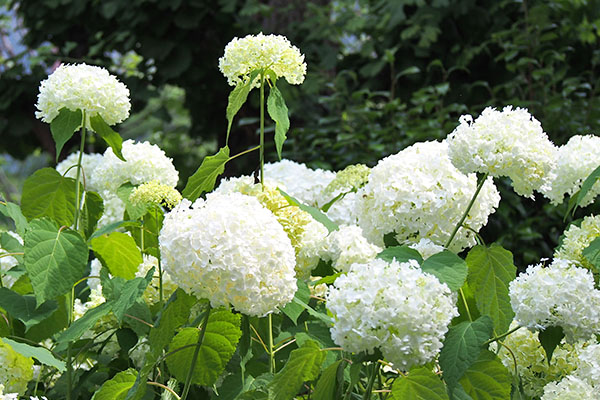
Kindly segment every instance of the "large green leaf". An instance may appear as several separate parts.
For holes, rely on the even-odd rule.
[[[56,145],[56,159],[57,161],[64,145],[73,135],[76,130],[83,125],[82,124],[83,114],[81,110],[72,111],[64,107],[59,110],[59,114],[50,122],[50,129]]]
[[[582,253],[585,258],[594,266],[596,272],[600,272],[600,237],[597,237],[584,249]]]
[[[210,385],[214,384],[223,371],[234,353],[241,334],[240,325],[240,316],[224,309],[219,309],[211,312],[206,327],[204,338],[199,350],[197,360],[192,377],[192,382],[199,385]],[[189,347],[171,354],[167,359],[167,365],[171,373],[180,381],[185,381],[192,362],[195,346],[189,346],[197,343],[201,331],[195,328],[183,328],[172,340],[168,350],[172,352],[185,346]]]
[[[137,277],[124,283],[118,293],[113,293],[111,298],[113,311],[114,314],[121,323],[123,317],[127,310],[135,304],[137,300],[141,298],[146,288],[151,281],[154,273],[154,268],[151,268],[148,272],[145,277]],[[112,278],[116,280],[120,278]]]
[[[451,326],[445,338],[443,347],[440,353],[439,362],[442,369],[444,378],[451,392],[457,384],[466,371],[478,358],[485,342],[491,338],[493,334],[493,322],[489,316],[485,315],[472,322],[468,321]]]
[[[88,258],[88,248],[85,242],[78,233],[69,229],[60,229],[52,220],[44,219],[32,220],[24,239],[25,249],[24,263],[29,276],[38,305],[70,291],[72,286],[85,275]]]
[[[474,400],[511,400],[511,375],[501,362],[496,355],[484,349],[477,361],[470,366],[460,381],[460,383],[465,392]]]
[[[336,390],[338,386],[338,374],[340,367],[343,371],[344,364],[342,365],[343,360],[338,360],[326,368],[321,375],[315,387],[312,398],[315,400],[329,400],[335,398]]]
[[[407,375],[396,379],[392,387],[392,400],[446,400],[449,398],[445,386],[440,377],[433,373],[431,368],[421,367],[410,371]]]
[[[600,177],[600,166],[598,166],[584,181],[579,191],[572,195],[570,200],[568,204],[568,208],[565,217],[572,211],[574,213],[585,197],[589,191]]]
[[[463,285],[467,277],[467,265],[465,261],[455,254],[447,250],[442,251],[442,252],[435,254],[424,260],[421,266],[422,270],[437,277],[440,282],[447,284],[451,291],[458,291]]]
[[[66,371],[65,362],[59,360],[47,349],[43,347],[33,346],[23,343],[14,341],[10,339],[6,338],[2,338],[2,340],[13,348],[17,352],[26,357],[32,357],[36,359],[41,363],[58,369],[61,372]]]
[[[538,333],[538,338],[540,343],[544,349],[546,354],[548,364],[550,364],[554,350],[555,350],[565,336],[564,333],[563,328],[559,326],[551,326],[546,328]]]
[[[413,259],[417,261],[421,264],[423,260],[419,252],[411,248],[406,245],[398,246],[389,247],[385,249],[377,255],[377,258],[383,259],[385,261],[390,262],[395,259],[399,262],[405,262],[409,260]]]
[[[304,307],[295,302],[292,301],[280,310],[287,316],[297,325],[297,320],[300,315],[305,309]],[[310,290],[307,285],[303,280],[297,280],[297,290],[294,297],[305,303],[308,303],[310,299]]]
[[[128,215],[131,220],[138,220],[146,214],[147,210],[147,206],[144,204],[139,204],[133,205],[129,200],[131,194],[136,187],[128,181],[117,189],[117,196],[122,200],[125,205],[126,209]]]
[[[249,79],[247,83],[243,84],[238,84],[232,91],[229,95],[228,100],[228,104],[226,110],[226,116],[228,123],[226,138],[226,145],[228,145],[228,140],[234,118],[237,113],[241,108],[244,103],[246,102],[248,94],[252,90],[254,81],[259,72],[258,70],[252,72]]]
[[[76,188],[75,179],[64,177],[53,168],[44,168],[37,171],[25,180],[21,200],[21,208],[24,216],[29,220],[44,217],[49,217],[61,225],[70,226],[74,223]]]
[[[289,129],[290,125],[287,106],[286,106],[285,101],[281,93],[278,89],[274,83],[270,90],[267,102],[267,110],[270,116],[276,122],[275,131],[275,135],[274,139],[277,152],[279,159],[281,159],[282,148],[286,138],[286,134]]]
[[[309,206],[302,203],[300,201],[284,192],[282,189],[278,189],[280,193],[284,196],[290,205],[298,207],[304,211],[308,212],[314,219],[324,225],[328,230],[329,233],[336,230],[340,227],[329,219],[322,211],[315,207]]]
[[[132,279],[134,278],[139,266],[143,261],[142,255],[134,240],[131,236],[120,232],[112,232],[112,233],[92,239],[91,243],[93,251],[108,269],[113,276],[120,277],[127,279]]]
[[[466,258],[468,269],[467,281],[472,290],[476,301],[477,307],[481,313],[491,316],[496,333],[502,333],[507,331],[514,316],[508,292],[509,283],[516,278],[516,268],[513,264],[513,257],[511,253],[497,244],[487,247],[479,245],[470,250]]]
[[[131,368],[116,374],[113,378],[105,382],[95,394],[92,398],[92,400],[122,400],[126,398],[127,393],[136,380],[137,375],[137,371]]]
[[[7,288],[0,288],[0,307],[6,311],[13,317],[18,319],[24,323],[26,332],[33,326],[39,323],[52,315],[58,308],[57,302],[53,300],[49,300],[45,302],[38,307],[36,307],[36,300],[34,296],[28,295],[23,296]]]
[[[23,215],[20,207],[14,203],[6,202],[6,204],[0,204],[0,212],[14,221],[17,233],[22,237],[24,236],[28,225],[27,220]]]
[[[96,307],[90,309],[80,318],[76,320],[64,331],[58,336],[56,341],[60,344],[65,345],[80,338],[82,334],[93,327],[99,319],[109,314],[112,309],[112,303],[108,302],[105,302]]]
[[[288,400],[293,399],[300,389],[304,382],[314,380],[319,376],[322,364],[325,359],[326,352],[322,351],[317,342],[310,340],[305,342],[303,346],[291,352],[288,360],[285,365],[275,376],[268,386],[269,396],[269,400]]]
[[[116,156],[123,161],[126,161],[122,154],[122,139],[118,133],[113,130],[102,118],[99,114],[90,118],[90,124],[92,129],[101,136],[106,143],[110,146]]]
[[[214,188],[217,176],[224,172],[225,165],[230,159],[230,151],[227,145],[226,147],[221,148],[217,154],[213,156],[209,156],[205,157],[201,165],[198,169],[189,179],[182,193],[184,197],[185,197],[192,201],[198,198],[202,193],[211,191]]]
[[[83,207],[81,215],[80,227],[83,231],[87,239],[93,234],[99,220],[103,216],[104,208],[103,200],[97,192],[86,191],[85,194]]]

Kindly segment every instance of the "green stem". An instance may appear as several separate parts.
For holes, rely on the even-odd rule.
[[[187,375],[181,399],[185,400],[189,392],[191,385],[193,374],[196,364],[199,352],[201,346],[204,338],[209,317],[211,310],[210,304],[208,303],[204,318],[201,324],[202,328],[199,334],[198,341],[195,348],[192,358],[190,368]]]
[[[372,368],[367,387],[363,396],[363,400],[370,400],[373,387],[375,379],[379,372],[380,365],[379,362],[375,362],[375,364]]]
[[[270,371],[271,373],[275,373],[275,363],[273,347],[273,339],[272,318],[272,314],[269,314],[268,317],[269,340],[269,345],[270,367]]]
[[[255,150],[259,149],[261,147],[260,145],[255,147],[248,149],[239,153],[235,155],[230,157],[228,161],[230,161],[242,155],[246,154]]]
[[[462,288],[459,289],[459,294],[462,299],[464,305],[469,319],[471,322],[473,321],[467,301]]]
[[[76,205],[74,217],[74,230],[77,231],[79,224],[79,217],[81,204],[80,183],[79,184],[81,173],[81,165],[85,142],[86,136],[86,128],[85,124],[86,118],[85,109],[82,112],[82,118],[81,139],[80,144],[79,155],[77,165],[76,180]]]
[[[159,284],[159,301],[160,309],[162,310],[163,303],[164,299],[163,288],[163,273],[161,263],[161,259],[159,255],[158,260]],[[158,223],[159,219],[157,207],[154,207],[155,218],[157,227],[156,238],[158,244],[159,241],[159,234]]]
[[[450,237],[445,245],[445,248],[448,249],[458,231],[461,227],[468,215],[482,187],[487,179],[488,175],[487,173],[482,176],[472,197],[465,211],[460,220],[455,227]]]
[[[502,334],[491,339],[490,339],[483,344],[484,346],[504,338],[504,337],[508,336],[516,331],[522,327],[520,326],[518,326]]]
[[[261,73],[260,94],[260,148],[259,152],[260,168],[260,181],[263,188],[264,186],[264,86],[265,80],[264,73]]]

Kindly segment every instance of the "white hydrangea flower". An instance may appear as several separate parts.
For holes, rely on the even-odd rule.
[[[575,375],[582,379],[586,380],[587,382],[600,389],[600,343],[593,343],[582,349],[577,360],[577,370],[575,371]]]
[[[326,238],[329,232],[325,226],[311,217],[310,221],[304,226],[301,234],[299,243],[297,247],[296,260],[296,268],[297,278],[307,280],[310,276],[311,271],[318,266],[320,258],[320,251],[323,242]]]
[[[338,225],[358,225],[358,217],[355,210],[355,203],[358,193],[352,192],[347,194],[333,204],[325,214],[326,214],[329,219]],[[321,207],[327,203],[319,204]]]
[[[584,380],[572,375],[568,375],[559,382],[552,382],[547,384],[544,388],[544,393],[540,400],[598,400],[597,392],[599,388],[595,388]]]
[[[5,388],[3,384],[0,384],[0,400],[18,400],[19,394],[20,393],[4,393],[4,390]]]
[[[477,179],[475,174],[465,175],[455,168],[450,161],[447,154],[448,143],[431,141],[415,144],[394,155],[382,159],[371,171],[368,184],[358,191],[355,205],[359,224],[368,240],[377,245],[383,246],[383,235],[394,232],[399,243],[415,243],[425,237],[437,244],[445,244],[463,214],[477,187]],[[484,184],[464,224],[478,232],[487,222],[489,215],[494,212],[500,201],[500,196],[490,177]],[[457,252],[475,244],[474,233],[468,229],[460,229],[451,245],[450,250]]]
[[[19,353],[16,352],[11,346],[0,339],[0,383],[7,392],[23,394],[27,389],[27,384],[33,377],[33,359],[30,357],[25,357]]]
[[[590,245],[592,241],[600,235],[600,216],[595,216],[592,215],[584,217],[579,227],[574,224],[570,225],[563,235],[563,239],[560,247],[555,250],[554,257],[571,261],[578,265],[591,270],[595,270],[594,266],[583,255],[583,251]]]
[[[339,271],[348,272],[352,264],[366,264],[375,258],[383,249],[378,246],[371,244],[363,235],[361,228],[357,226],[341,226],[338,230],[331,232],[324,241],[320,253],[321,258],[325,261],[331,261],[333,268]]]
[[[312,206],[317,206],[322,192],[336,176],[334,172],[321,169],[313,169],[309,168],[303,163],[299,163],[286,159],[273,163],[268,163],[264,165],[264,174],[267,181],[272,180],[279,183],[281,188],[288,194],[305,204]]]
[[[76,320],[80,318],[89,310],[98,306],[106,301],[105,297],[103,295],[101,286],[99,286],[99,289],[90,289],[89,300],[83,304],[80,299],[76,298],[74,302],[73,319]]]
[[[192,205],[186,199],[165,216],[159,239],[163,266],[174,282],[186,291],[200,298],[208,298],[214,307],[231,304],[237,310],[250,316],[261,316],[277,311],[277,307],[283,306],[292,300],[296,290],[294,249],[289,238],[273,214],[261,205],[256,198],[237,193],[213,193],[207,195],[207,200],[199,199]]]
[[[528,197],[533,197],[533,190],[539,190],[551,180],[551,171],[555,163],[557,149],[544,132],[540,123],[525,109],[506,106],[501,112],[491,107],[487,107],[475,121],[471,115],[464,115],[459,118],[460,124],[447,138],[449,146],[448,152],[453,164],[464,173],[478,172],[487,173],[494,177],[506,176],[511,179],[515,191],[520,195]]]
[[[515,312],[515,318],[521,326],[540,331],[549,326],[562,326],[567,342],[572,343],[577,340],[585,340],[596,334],[600,333],[600,291],[595,289],[593,276],[589,270],[576,267],[570,262],[565,260],[555,259],[549,267],[543,267],[542,263],[530,267],[509,284],[509,293],[512,307]]]
[[[568,142],[559,148],[557,154],[556,165],[552,174],[552,180],[542,193],[550,200],[552,204],[557,205],[562,203],[565,195],[571,196],[579,190],[584,180],[598,167],[600,156],[600,137],[593,135],[578,135],[570,138]],[[596,182],[581,202],[582,207],[591,204],[600,192],[600,182]]]
[[[18,264],[18,260],[12,256],[4,256],[0,258],[0,275],[2,278],[2,286],[9,288],[15,283],[16,279],[9,275],[5,275],[6,273]],[[24,244],[23,240],[17,233],[10,231],[5,232],[14,238],[22,245]],[[0,255],[8,252],[0,246]]]
[[[96,258],[91,261],[90,268],[90,277],[99,277],[102,265],[99,259]],[[87,283],[88,287],[93,290],[102,291],[101,282],[99,278],[88,278]]]
[[[250,73],[256,70],[265,69],[271,70],[278,77],[284,77],[289,84],[301,84],[304,80],[306,69],[304,58],[297,47],[293,46],[286,37],[279,35],[265,35],[261,32],[257,35],[248,35],[243,38],[235,38],[226,45],[224,52],[224,56],[219,59],[219,69],[228,80],[229,85],[234,86],[248,81]]]
[[[98,153],[89,154],[83,153],[81,162],[82,164],[83,175],[85,178],[86,190],[94,191],[98,191],[98,189],[92,185],[92,176],[97,167],[103,163],[103,155]],[[55,169],[62,175],[75,179],[77,170],[76,167],[79,155],[79,151],[71,154],[57,165]]]
[[[432,242],[429,238],[422,238],[419,242],[410,244],[409,248],[416,250],[421,256],[424,260],[430,257],[435,254],[436,254],[445,250],[445,248]]]
[[[432,360],[438,355],[450,321],[459,314],[454,304],[456,299],[446,284],[442,284],[432,275],[422,272],[416,260],[400,263],[394,260],[390,263],[380,259],[376,259],[366,264],[354,264],[346,275],[341,275],[329,289],[327,297],[327,306],[334,316],[334,324],[331,330],[332,340],[346,350],[357,353],[363,351],[371,353],[378,347],[386,359],[399,369],[408,370],[415,365],[422,365]]]
[[[160,278],[157,258],[153,256],[144,254],[143,257],[143,262],[138,266],[138,270],[136,273],[136,277],[145,277],[149,270],[154,267],[155,269],[152,281],[150,283],[144,292],[143,297],[147,304],[151,305],[160,302]],[[173,281],[168,273],[163,268],[162,275],[163,299],[167,299],[174,293],[178,286]]]
[[[69,65],[62,64],[45,80],[40,83],[38,98],[36,117],[47,123],[51,123],[54,118],[59,114],[60,109],[66,108],[72,111],[84,110],[86,114],[86,127],[92,130],[89,119],[99,114],[108,125],[114,125],[123,121],[128,117],[131,106],[129,98],[129,91],[126,86],[104,68],[85,64]]]

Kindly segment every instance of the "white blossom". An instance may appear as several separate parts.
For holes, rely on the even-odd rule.
[[[321,258],[325,261],[331,261],[333,268],[339,271],[348,272],[352,264],[364,264],[374,259],[383,249],[378,246],[372,244],[363,236],[362,231],[359,226],[341,226],[338,230],[331,232],[323,242],[320,252]]]

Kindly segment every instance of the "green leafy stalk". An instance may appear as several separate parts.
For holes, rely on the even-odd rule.
[[[81,205],[81,201],[80,184],[79,184],[81,173],[82,162],[82,158],[84,150],[86,135],[85,117],[86,118],[85,110],[83,110],[82,115],[81,139],[80,144],[79,155],[77,164],[76,181],[76,196],[75,201],[76,203],[74,221],[74,230],[77,231],[79,222],[79,217]]]
[[[270,369],[270,373],[275,373],[275,363],[273,347],[273,335],[272,318],[272,314],[269,314],[268,317],[269,340],[269,345]]]
[[[260,181],[262,186],[264,187],[264,112],[265,106],[264,85],[265,81],[264,70],[260,77],[260,144],[259,154],[260,166]]]
[[[363,400],[370,400],[373,387],[375,379],[378,375],[380,366],[379,362],[375,362],[375,364],[372,369],[371,372],[366,390],[363,396]]]
[[[203,341],[208,323],[209,315],[210,317],[211,307],[208,303],[204,318],[201,324],[202,329],[199,334],[198,341],[195,348],[192,358],[190,368],[187,375],[182,395],[180,400],[185,400],[189,392],[193,375],[197,360],[199,351]]]

